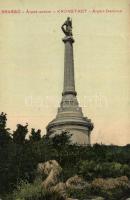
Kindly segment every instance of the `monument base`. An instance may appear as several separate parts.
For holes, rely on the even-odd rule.
[[[63,132],[61,131],[66,131],[70,133],[71,134],[72,134],[71,138],[71,142],[72,144],[83,145],[90,145],[90,134],[88,130],[87,131],[85,127],[76,126],[75,124],[75,126],[69,125],[71,126],[67,125],[62,125],[64,126],[55,127],[51,128],[50,132],[51,132],[50,138],[51,137],[52,137],[57,134],[61,134]]]
[[[50,137],[52,137],[57,134],[61,134],[64,131],[66,131],[72,134],[71,140],[72,144],[85,145],[90,145],[90,135],[92,128],[93,130],[93,125],[90,120],[82,116],[77,116],[79,115],[74,116],[70,115],[75,113],[68,112],[66,114],[65,111],[63,115],[63,113],[57,114],[57,117],[48,124],[47,129],[47,135]],[[61,116],[62,114],[62,118]]]

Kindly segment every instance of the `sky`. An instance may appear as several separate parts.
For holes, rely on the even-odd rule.
[[[74,46],[74,54],[75,76],[76,88],[78,101],[83,110],[84,115],[91,119],[94,124],[94,129],[91,136],[92,143],[97,143],[124,145],[130,142],[130,86],[130,79],[129,75],[130,69],[129,61],[130,21],[130,1],[126,0],[72,0],[43,0],[36,1],[14,0],[13,2],[6,0],[0,3],[0,28],[1,26],[0,36],[0,111],[6,112],[8,118],[7,125],[11,130],[15,130],[18,123],[24,124],[29,123],[29,130],[32,128],[41,129],[44,135],[46,132],[46,127],[49,122],[54,119],[57,113],[57,108],[60,104],[63,87],[64,53],[64,46],[62,39],[64,36],[61,30],[61,26],[68,16],[72,17],[73,25],[73,33],[75,41]],[[1,13],[6,11],[10,12],[17,9],[19,13]]]

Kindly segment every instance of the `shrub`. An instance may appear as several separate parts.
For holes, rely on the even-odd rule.
[[[92,194],[91,187],[86,187],[84,188],[80,189],[82,188],[79,189],[69,188],[67,192],[68,192],[68,196],[71,196],[72,198],[81,200],[85,199],[91,195]]]
[[[14,191],[12,199],[15,200],[64,200],[64,198],[58,193],[54,191],[54,192],[47,190],[43,189],[41,182],[41,180],[37,180],[32,184],[31,184],[27,182],[21,182],[21,183],[18,187],[16,191]]]
[[[79,174],[80,174],[88,180],[92,180],[92,179],[101,177],[105,178],[112,177],[114,178],[122,176],[128,176],[129,178],[130,173],[130,169],[128,165],[126,164],[122,164],[115,162],[102,162],[100,163],[96,161],[91,160],[93,161],[84,160],[86,161],[81,161],[79,165]]]

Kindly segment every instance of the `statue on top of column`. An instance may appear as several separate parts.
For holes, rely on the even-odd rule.
[[[62,30],[66,36],[72,36],[73,35],[72,32],[72,18],[71,20],[69,16],[67,19],[61,27]]]

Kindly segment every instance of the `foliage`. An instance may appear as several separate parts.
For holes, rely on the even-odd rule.
[[[79,174],[84,175],[82,176],[88,180],[91,180],[95,178],[96,177],[101,177],[105,178],[110,177],[116,177],[125,175],[129,177],[130,177],[130,167],[126,164],[122,164],[115,162],[99,162],[91,160],[92,161],[84,160],[86,161],[81,161],[79,164]]]
[[[37,179],[33,184],[27,183],[29,182],[20,182],[22,183],[18,186],[17,190],[14,191],[12,198],[14,200],[64,200],[59,193],[50,191],[43,189],[42,184],[41,185],[42,181],[39,179]]]
[[[122,199],[123,196],[125,200],[130,194],[130,187],[128,183],[128,178],[126,177],[120,177],[118,178],[111,178],[107,179],[97,178],[92,181],[87,187],[80,189],[69,189],[68,192],[69,195],[74,198],[78,198],[80,200],[86,199],[86,197],[90,199],[96,199],[93,197],[97,196],[100,196],[105,198],[105,200],[113,200]]]
[[[38,129],[36,132],[34,128],[32,128],[31,133],[31,135],[29,137],[31,142],[36,142],[41,140],[41,130]]]
[[[69,189],[68,189],[67,193],[68,191],[68,196],[71,196],[72,198],[82,200],[86,198],[86,197],[90,197],[92,193],[91,187],[89,186],[90,187],[86,187],[82,189],[73,189],[75,188],[71,189],[73,188]]]
[[[53,143],[54,148],[58,148],[58,149],[65,146],[65,145],[69,145],[71,141],[70,140],[71,136],[68,132],[64,131],[60,134],[56,134],[54,137],[50,138],[52,141],[52,145]]]
[[[4,199],[4,197],[8,192],[11,197],[11,193],[14,191],[21,181],[27,181],[27,187],[30,188],[34,187],[35,183],[33,183],[37,175],[36,171],[38,163],[47,161],[52,159],[57,160],[62,167],[63,172],[60,179],[64,181],[69,178],[76,174],[83,176],[83,178],[90,182],[97,178],[108,178],[112,177],[114,178],[122,176],[127,176],[130,180],[130,145],[123,146],[123,147],[111,145],[95,144],[92,146],[78,146],[70,143],[71,135],[67,132],[63,132],[59,135],[55,135],[53,138],[49,138],[45,136],[45,135],[41,137],[41,131],[39,130],[32,129],[29,137],[25,137],[29,134],[28,129],[28,124],[24,125],[18,124],[16,129],[11,136],[10,130],[6,126],[7,119],[6,114],[2,113],[0,115],[0,198]],[[96,196],[99,192],[99,195],[109,199],[113,198],[117,198],[116,193],[120,196],[125,194],[127,191],[127,189],[121,188],[114,188],[113,190],[105,191],[100,188],[94,188],[92,191]],[[89,194],[91,188],[87,188],[82,191],[81,196]],[[80,196],[78,189],[75,193],[77,197]],[[115,195],[116,197],[109,197]],[[71,190],[71,195],[73,192]]]
[[[18,123],[17,128],[13,133],[13,139],[14,143],[18,144],[22,144],[25,143],[26,139],[25,141],[25,138],[28,132],[27,126],[28,128],[28,124],[27,124],[24,126],[20,124],[19,125]]]
[[[129,181],[127,177],[123,176],[124,177],[112,178],[105,179],[101,178],[97,178],[92,181],[91,187],[94,194],[100,195],[104,197],[105,197],[106,200],[114,200],[121,199],[123,196],[124,198],[129,196],[130,194],[130,188]]]
[[[0,147],[9,143],[11,140],[12,139],[9,131],[11,129],[7,128],[6,129],[6,125],[7,119],[6,114],[2,112],[0,115]]]

